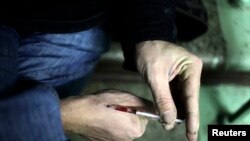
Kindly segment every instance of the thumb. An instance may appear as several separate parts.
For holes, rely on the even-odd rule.
[[[153,78],[149,79],[150,80],[149,83],[151,90],[152,91],[156,106],[159,112],[164,124],[163,124],[165,129],[168,130],[173,128],[175,124],[175,122],[177,115],[176,107],[173,100],[170,89],[168,80],[168,76],[167,76],[163,73],[155,73]]]

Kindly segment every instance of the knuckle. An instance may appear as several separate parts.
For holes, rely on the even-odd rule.
[[[188,111],[187,113],[186,111],[186,116],[190,118],[193,117],[199,117],[199,115],[198,111],[191,111],[193,112]]]
[[[172,107],[171,104],[173,102],[172,98],[169,97],[157,96],[155,100],[156,100],[156,102],[159,107],[160,108],[165,107],[163,108]]]
[[[191,57],[191,58],[194,63],[196,66],[197,67],[202,68],[203,66],[203,60],[200,58],[194,55]]]
[[[85,97],[80,98],[82,99],[79,98],[79,100],[83,100],[87,99],[88,101],[89,102],[96,105],[97,104],[102,102],[98,97],[98,96],[93,95],[89,95]],[[86,99],[83,99],[84,98]]]

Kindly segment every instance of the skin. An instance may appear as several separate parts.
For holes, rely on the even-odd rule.
[[[174,78],[178,77],[179,81],[178,84],[182,90],[179,96],[182,100],[181,100],[183,107],[180,107],[184,110],[186,129],[186,136],[189,141],[196,141],[199,127],[199,96],[200,80],[202,68],[202,60],[196,56],[190,53],[183,48],[174,44],[163,41],[154,40],[156,41],[147,41],[140,43],[136,45],[136,54],[137,68],[140,74],[150,86],[154,99],[157,108],[162,118],[165,123],[163,125],[166,130],[172,129],[175,124],[175,120],[177,116],[177,111],[173,96],[171,93],[170,84],[169,84]]]
[[[150,102],[135,96],[130,93],[116,90],[109,90],[99,91],[97,94],[85,96],[77,96],[68,98],[61,101],[61,105],[62,121],[65,131],[79,134],[85,136],[94,141],[131,141],[143,135],[147,124],[147,119],[131,114],[113,110],[106,107],[109,104],[117,104],[127,106],[133,106],[140,107],[146,111],[159,113],[162,117],[164,129],[169,130],[173,128],[175,124],[175,120],[177,116],[177,106],[184,110],[186,129],[186,136],[189,141],[196,141],[199,127],[199,96],[200,80],[202,68],[202,63],[201,59],[185,50],[184,48],[168,42],[155,40],[142,42],[136,45],[136,59],[137,69],[139,73],[145,80],[148,84],[152,92],[154,99],[154,104]],[[177,84],[181,90],[181,93],[177,96],[181,99],[181,102],[176,105],[174,97],[176,97],[177,95],[172,92],[170,83],[174,78],[178,78],[179,80]]]
[[[135,96],[130,93],[117,90],[102,90],[96,94],[84,96],[76,96],[61,100],[61,114],[63,126],[65,131],[71,133],[79,134],[84,136],[88,138],[93,141],[131,141],[142,136],[146,128],[148,121],[147,119],[133,114],[117,111],[113,109],[107,108],[107,105],[111,105],[116,104],[126,106],[140,107],[142,109],[152,112],[154,106],[152,102],[140,98]]]

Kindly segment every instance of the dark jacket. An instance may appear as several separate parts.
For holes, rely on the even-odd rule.
[[[148,40],[163,40],[171,42],[176,42],[175,12],[175,0],[97,0],[75,0],[65,1],[27,0],[22,0],[18,2],[10,0],[6,3],[0,3],[0,22],[3,24],[11,25],[21,32],[37,32],[59,33],[80,31],[88,29],[104,22],[115,31],[121,41],[125,59],[124,67],[130,69],[135,70],[134,55],[134,47],[136,43]]]

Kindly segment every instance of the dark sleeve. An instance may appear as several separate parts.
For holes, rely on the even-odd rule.
[[[162,40],[170,42],[176,42],[175,12],[175,0],[127,0],[120,4],[120,14],[121,18],[120,33],[122,47],[125,59],[123,67],[128,70],[136,71],[135,58],[135,44],[143,41],[152,40]]]

